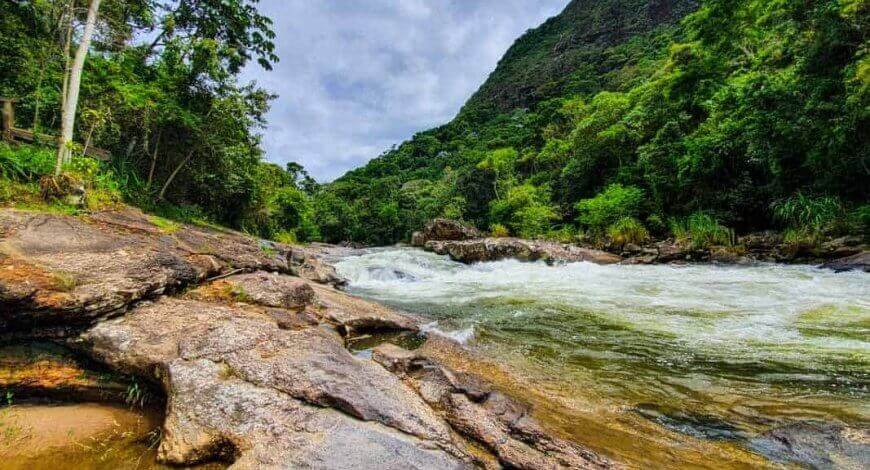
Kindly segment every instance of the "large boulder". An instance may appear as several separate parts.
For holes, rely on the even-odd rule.
[[[416,232],[412,235],[411,244],[415,246],[423,246],[430,241],[458,241],[479,238],[483,235],[475,228],[457,221],[439,218],[430,221],[424,226],[423,230]]]
[[[821,265],[822,268],[831,269],[837,272],[843,272],[855,270],[866,272],[870,272],[870,251],[863,251],[863,252],[849,256],[833,260],[825,263]]]
[[[165,462],[184,465],[212,459],[231,457],[240,467],[395,468],[457,468],[465,465],[468,459],[452,437],[449,428],[413,390],[377,364],[353,357],[344,347],[342,338],[330,328],[315,327],[302,330],[282,330],[271,318],[252,310],[165,298],[153,303],[146,302],[123,317],[98,323],[73,342],[74,346],[113,368],[146,377],[162,386],[168,398],[167,416],[158,456]]]
[[[74,329],[85,327],[101,319],[120,314],[135,302],[174,291],[217,275],[235,272],[267,271],[296,274],[319,283],[338,284],[342,282],[333,269],[318,257],[301,248],[261,241],[233,231],[209,227],[163,223],[131,207],[121,210],[95,213],[85,217],[79,217],[12,210],[0,210],[0,339],[18,336],[62,336]]]
[[[523,261],[535,261],[542,260],[548,263],[573,262],[587,261],[599,264],[614,264],[623,260],[620,256],[603,251],[568,244],[512,238],[484,238],[462,241],[428,241],[423,248],[436,253],[449,255],[451,259],[465,263],[470,263],[508,259],[517,259]]]

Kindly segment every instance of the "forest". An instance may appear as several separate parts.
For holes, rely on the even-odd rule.
[[[775,1],[707,0],[694,12],[694,2],[670,2],[670,18],[659,16],[638,1],[572,2],[563,14],[517,40],[488,81],[451,123],[418,135],[325,188],[330,208],[321,233],[330,240],[351,238],[378,244],[401,240],[425,220],[437,216],[461,218],[499,234],[567,240],[625,237],[640,241],[650,236],[678,236],[694,230],[698,239],[727,240],[729,234],[774,228],[786,231],[794,242],[812,242],[829,235],[867,232],[870,155],[868,149],[870,62],[867,55],[868,1]]]
[[[783,230],[793,243],[818,243],[826,237],[868,233],[870,77],[867,0],[765,1],[761,0],[647,1],[632,0],[572,1],[563,13],[517,39],[490,77],[449,124],[420,133],[332,183],[318,184],[296,163],[282,167],[265,161],[260,142],[272,93],[239,80],[239,71],[251,61],[267,70],[276,59],[270,20],[258,13],[255,0],[187,0],[158,2],[143,0],[6,0],[0,18],[0,96],[16,97],[16,124],[47,135],[63,135],[63,115],[73,54],[82,44],[89,6],[100,4],[84,67],[71,139],[58,150],[48,144],[0,145],[1,201],[9,206],[49,205],[46,181],[58,171],[87,187],[85,205],[91,209],[126,201],[162,218],[220,224],[284,242],[313,241],[389,244],[404,240],[432,217],[464,220],[496,235],[598,242],[617,240],[641,243],[651,238],[674,236],[699,244],[730,244],[738,234],[767,229]],[[88,145],[106,149],[113,157],[104,163],[80,156]],[[55,199],[54,210],[82,210]]]

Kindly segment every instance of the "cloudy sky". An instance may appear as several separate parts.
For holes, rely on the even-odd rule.
[[[498,60],[519,35],[561,11],[569,0],[261,0],[261,10],[274,20],[280,61],[271,73],[250,66],[243,76],[280,95],[273,104],[265,137],[266,158],[276,163],[299,162],[320,182],[329,181],[377,156],[391,146],[411,137],[414,133],[449,121],[494,68]]]

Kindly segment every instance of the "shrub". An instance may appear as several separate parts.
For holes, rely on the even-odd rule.
[[[274,241],[285,244],[290,245],[298,245],[299,243],[298,239],[295,233],[291,231],[280,231],[273,237]]]
[[[690,244],[694,249],[708,248],[712,246],[733,246],[735,237],[733,230],[719,224],[717,220],[711,215],[707,213],[698,211],[692,214],[687,219],[671,219],[669,224],[671,231],[678,243],[685,244]]]
[[[821,236],[819,232],[803,229],[790,229],[785,230],[783,233],[783,244],[792,252],[797,252],[803,249],[809,249],[818,246],[821,242]]]
[[[566,225],[561,228],[549,231],[544,237],[548,240],[555,241],[561,243],[576,243],[582,239],[582,233],[578,233],[577,230],[570,226]]]
[[[580,213],[577,221],[600,234],[609,226],[626,217],[636,217],[640,211],[640,207],[644,197],[644,190],[633,186],[623,186],[619,184],[612,184],[593,198],[581,200],[575,206]]]
[[[854,227],[856,231],[860,233],[865,237],[870,237],[870,204],[863,204],[850,211],[847,216],[850,226]]]
[[[0,177],[22,181],[36,181],[40,176],[51,173],[54,169],[55,153],[51,148],[34,145],[20,145],[13,147],[8,144],[0,142]]]
[[[799,192],[790,197],[776,202],[772,206],[774,217],[791,229],[812,231],[821,234],[846,232],[848,228],[845,208],[839,198],[834,196],[823,196],[813,197]]]
[[[649,234],[647,230],[640,221],[631,217],[625,217],[608,227],[607,234],[613,244],[621,247],[627,244],[641,244],[645,242],[649,239]]]
[[[541,236],[546,233],[550,226],[551,221],[556,218],[555,212],[551,206],[549,192],[547,187],[538,187],[528,183],[512,187],[504,197],[491,202],[490,207],[491,220],[495,223],[505,225],[511,229],[512,233],[525,238],[533,238]]]
[[[493,237],[500,238],[509,237],[510,235],[509,231],[504,225],[500,224],[493,224],[491,228],[491,236]]]

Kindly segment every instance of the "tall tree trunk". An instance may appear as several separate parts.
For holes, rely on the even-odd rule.
[[[91,0],[81,41],[78,46],[69,75],[69,84],[61,124],[61,136],[59,140],[55,175],[59,175],[63,164],[70,159],[70,151],[68,145],[72,140],[75,121],[75,115],[78,102],[81,80],[81,76],[95,26],[99,7],[101,0]]]
[[[155,171],[159,148],[160,140],[162,129],[158,130],[153,153],[152,156],[151,163],[146,186],[146,191],[149,191],[152,185]]]
[[[31,127],[35,133],[39,133],[39,117],[42,91],[42,87],[45,71],[46,61],[45,57],[46,53],[43,47],[43,51],[41,56],[39,73],[35,91],[35,98],[33,122]]]
[[[170,175],[164,184],[158,196],[158,200],[163,200],[165,196],[165,193],[178,173],[182,168],[190,159],[193,155],[194,151],[192,149],[183,160],[179,164]]]

